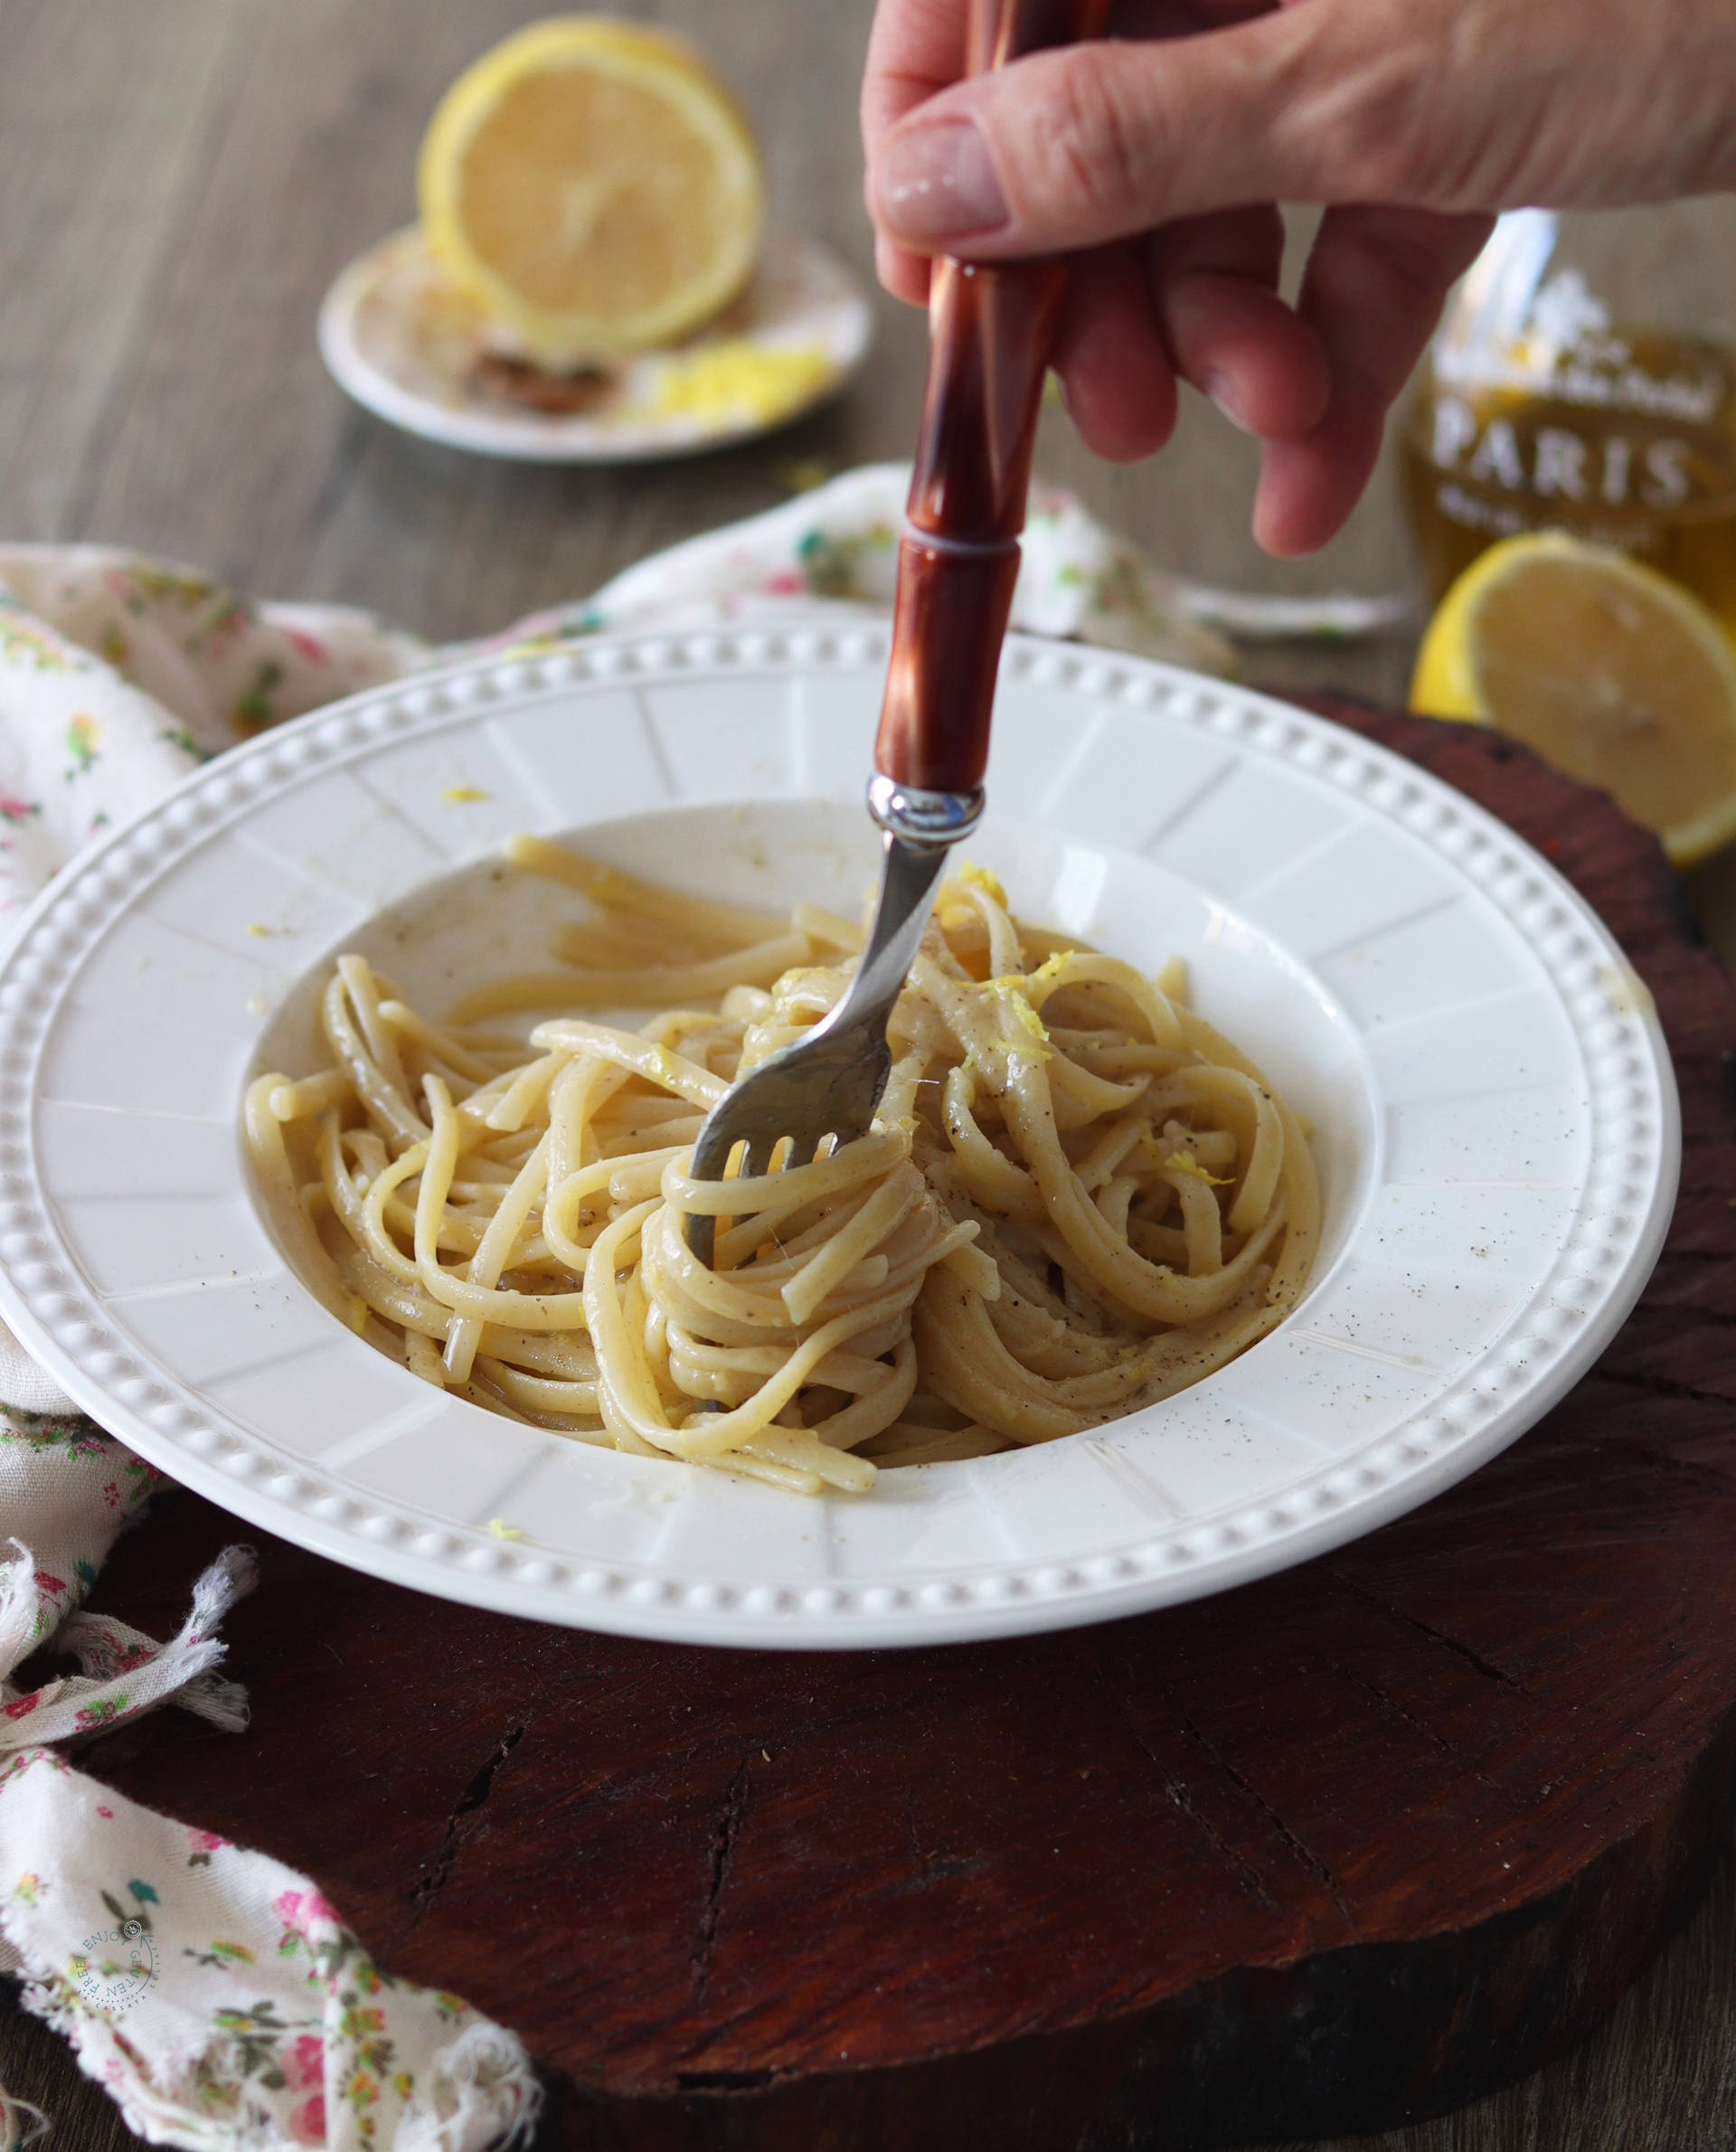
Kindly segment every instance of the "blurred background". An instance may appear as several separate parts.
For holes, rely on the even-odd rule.
[[[873,296],[876,335],[864,367],[839,400],[748,444],[662,463],[554,467],[491,460],[403,434],[350,402],[326,372],[314,341],[320,298],[346,262],[415,216],[416,150],[441,92],[486,48],[543,11],[521,0],[0,0],[0,542],[99,540],[183,559],[254,595],[358,603],[441,641],[499,629],[529,610],[585,595],[628,563],[692,533],[760,510],[852,465],[910,455],[925,360],[924,320],[874,286],[855,112],[873,0],[614,0],[614,12],[687,33],[709,52],[757,126],[768,169],[770,229],[809,233],[833,250]],[[1238,654],[1244,678],[1279,692],[1333,686],[1402,705],[1426,613],[1404,513],[1396,417],[1373,484],[1340,538],[1307,562],[1269,561],[1248,535],[1257,448],[1185,388],[1176,438],[1154,461],[1114,469],[1091,460],[1054,404],[1044,411],[1035,466],[1172,572],[1239,591],[1282,596],[1414,594],[1409,625],[1362,639],[1250,643]],[[1736,306],[1736,199],[1654,213],[1703,334],[1721,332]],[[1727,961],[1736,959],[1736,850],[1724,850],[1685,877],[1694,908]],[[1313,219],[1293,216],[1288,280],[1293,289]]]
[[[909,457],[925,363],[922,317],[878,294],[875,342],[863,371],[838,402],[762,441],[675,463],[612,469],[527,467],[486,460],[406,437],[348,402],[323,369],[313,338],[320,297],[353,256],[413,216],[416,147],[441,91],[485,47],[545,9],[507,0],[0,0],[0,539],[107,541],[182,557],[257,595],[341,599],[375,609],[441,640],[495,628],[532,608],[581,595],[647,551],[785,498],[797,485],[866,460]],[[752,114],[769,166],[771,227],[813,232],[873,287],[854,108],[873,0],[616,0],[611,11],[684,31],[706,47]],[[1269,562],[1247,535],[1256,448],[1187,391],[1176,440],[1155,463],[1111,471],[1083,454],[1059,410],[1046,411],[1036,465],[1173,571],[1245,590],[1383,593],[1405,573],[1398,488],[1390,463],[1341,539],[1307,563]],[[1262,647],[1244,663],[1251,678],[1277,686],[1329,683],[1401,702],[1415,641],[1401,635],[1364,645]]]

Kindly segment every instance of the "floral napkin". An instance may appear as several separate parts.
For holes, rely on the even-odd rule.
[[[193,1586],[188,1620],[166,1645],[83,1607],[115,1536],[141,1515],[159,1474],[94,1426],[0,1327],[0,1969],[22,1976],[24,2006],[61,2031],[141,2135],[203,2152],[284,2152],[299,2146],[382,2152],[471,2152],[529,2128],[539,2091],[521,2043],[458,1998],[396,1981],[375,1967],[312,1883],[271,1860],[139,1807],[78,1772],[53,1744],[87,1741],[146,1710],[172,1703],[239,1732],[246,1726],[245,1694],[220,1675],[222,1614],[253,1579],[247,1551],[232,1548]],[[102,547],[0,547],[0,934],[58,869],[95,834],[139,812],[201,762],[265,728],[350,693],[463,656],[648,623],[673,628],[839,605],[889,604],[908,468],[889,464],[854,471],[776,510],[647,559],[584,602],[524,620],[488,642],[439,649],[352,608],[252,603],[200,571]],[[1034,491],[1013,624],[1227,673],[1231,659],[1212,619],[1245,633],[1379,627],[1392,609],[1354,599],[1286,609],[1203,591],[1163,576],[1062,492]],[[13,1683],[34,1652],[76,1660],[79,1669],[25,1687]],[[0,2091],[0,2152],[15,2132],[17,2111]]]
[[[115,2096],[129,2126],[150,2139],[219,2152],[236,2147],[332,2147],[335,2152],[474,2152],[529,2127],[540,2093],[520,2043],[453,1995],[419,1987],[382,1974],[314,1884],[282,1864],[146,1810],[73,1770],[53,1749],[33,1748],[16,1758],[0,1785],[0,1844],[28,1844],[41,1864],[10,1882],[5,1935],[30,1975],[26,2006],[73,2041],[84,2068]],[[68,1923],[85,1931],[69,1951]]]
[[[0,1572],[0,1970],[22,1977],[24,2006],[69,2037],[84,2069],[114,2096],[128,2126],[149,2139],[213,2152],[328,2147],[346,2152],[474,2152],[529,2128],[541,2092],[520,2043],[454,1996],[426,1990],[382,1973],[310,1880],[270,1859],[144,1808],[75,1770],[55,1744],[86,1741],[168,1702],[237,1732],[247,1726],[246,1694],[216,1671],[226,1649],[215,1633],[227,1607],[254,1581],[251,1554],[231,1547],[195,1583],[187,1621],[167,1645],[83,1606],[115,1538],[142,1517],[162,1475],[82,1417],[37,1417],[0,1411],[0,1517],[14,1536]],[[34,1653],[76,1659],[80,1671],[24,1686],[13,1680]],[[15,2144],[25,2117],[0,2091],[0,2138]]]

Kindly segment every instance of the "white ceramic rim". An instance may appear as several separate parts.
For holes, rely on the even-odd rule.
[[[873,309],[838,259],[817,241],[805,235],[775,235],[772,242],[817,261],[851,289],[853,303],[844,312],[832,373],[807,396],[771,420],[706,427],[691,420],[600,420],[579,415],[565,418],[500,408],[452,409],[414,392],[374,363],[360,345],[355,327],[361,306],[416,228],[411,226],[378,241],[340,271],[320,305],[316,332],[319,353],[336,383],[359,405],[402,430],[448,447],[508,460],[553,464],[609,465],[671,460],[722,448],[787,428],[842,392],[859,368],[873,339]]]
[[[1316,1555],[1418,1505],[1505,1448],[1571,1389],[1619,1328],[1657,1259],[1673,1207],[1681,1154],[1676,1090],[1664,1040],[1616,942],[1568,883],[1500,822],[1400,756],[1290,706],[1160,664],[1011,637],[1002,681],[1086,689],[1110,705],[1142,707],[1335,788],[1426,845],[1503,914],[1542,966],[1584,1060],[1592,1115],[1591,1159],[1566,1241],[1514,1322],[1481,1356],[1371,1447],[1301,1481],[1281,1506],[1165,1530],[1110,1556],[1043,1561],[920,1584],[742,1589],[560,1562],[458,1528],[438,1530],[311,1462],[295,1461],[216,1411],[108,1326],[102,1303],[68,1253],[35,1148],[33,1103],[37,1067],[57,1006],[80,964],[166,868],[290,785],[420,730],[432,733],[568,687],[653,684],[744,669],[803,676],[885,663],[885,629],[876,626],[599,638],[540,656],[484,659],[358,695],[236,750],[188,778],[157,806],[89,846],[35,901],[0,964],[0,1313],[82,1407],[171,1476],[268,1530],[381,1577],[495,1610],[673,1641],[811,1648],[883,1647],[1037,1631],[1121,1617],[1239,1584]]]

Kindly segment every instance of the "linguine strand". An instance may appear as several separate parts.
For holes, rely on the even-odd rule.
[[[1304,1289],[1319,1233],[1319,1197],[1305,1126],[1250,1062],[1185,1005],[1186,968],[1173,962],[1153,981],[1126,963],[1015,920],[995,877],[966,866],[943,884],[910,977],[888,1025],[893,1069],[872,1132],[800,1165],[710,1183],[690,1176],[691,1147],[704,1112],[756,1062],[804,1034],[841,998],[863,938],[847,920],[804,905],[786,921],[658,889],[537,838],[516,838],[506,856],[581,893],[592,916],[556,932],[563,972],[486,981],[437,1021],[417,1011],[359,955],[340,958],[319,1005],[333,1067],[301,1078],[263,1074],[250,1087],[244,1125],[257,1175],[289,1256],[332,1311],[424,1381],[508,1418],[576,1439],[733,1472],[794,1493],[867,1493],[879,1469],[966,1459],[1090,1429],[1197,1382],[1271,1330]],[[522,1046],[478,1023],[517,1009],[538,1013]],[[688,1221],[715,1220],[713,1268],[693,1254]],[[633,1004],[664,1010],[636,1029],[609,1015]]]

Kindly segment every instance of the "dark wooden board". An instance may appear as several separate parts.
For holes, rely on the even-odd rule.
[[[482,1616],[383,1585],[267,1540],[260,1591],[231,1619],[237,1670],[254,1691],[255,1730],[237,1741],[174,1716],[143,1722],[91,1750],[89,1766],[127,1791],[311,1870],[389,1968],[458,1990],[524,2034],[557,2090],[549,2138],[591,2148],[1167,2148],[1365,2130],[1459,2104],[1560,2053],[1599,2018],[1695,1901],[1727,1836],[1736,1779],[1736,1118],[1729,1089],[1736,1008],[1722,969],[1694,942],[1658,849],[1605,803],[1488,735],[1340,705],[1334,712],[1502,812],[1589,895],[1656,995],[1683,1085],[1688,1172],[1665,1256],[1642,1304],[1595,1372],[1524,1441],[1428,1508],[1321,1561],[1220,1599],[1091,1630],[987,1647],[831,1657],[656,1647]],[[161,1634],[178,1616],[189,1575],[236,1527],[205,1503],[178,1495],[113,1557],[100,1602]]]

